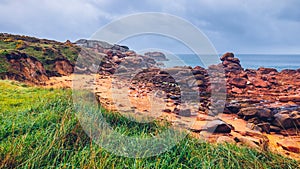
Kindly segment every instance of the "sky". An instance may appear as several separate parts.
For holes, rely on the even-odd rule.
[[[127,15],[146,12],[161,12],[171,14],[182,18],[193,24],[204,33],[214,46],[218,53],[223,53],[229,51],[236,53],[257,54],[300,54],[300,0],[228,0],[224,1],[216,0],[130,0],[126,1],[116,0],[0,0],[0,32],[26,35],[62,41],[70,40],[75,41],[82,38],[88,38],[102,27],[111,22]],[[159,47],[176,52],[186,53],[185,49],[172,44],[169,40],[145,36],[138,39],[133,38],[123,42],[121,42],[136,50],[141,50],[144,48],[155,48]]]

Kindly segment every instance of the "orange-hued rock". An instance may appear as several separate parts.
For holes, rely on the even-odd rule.
[[[279,141],[276,143],[284,149],[288,151],[296,153],[300,153],[300,138],[296,139],[285,139],[281,141]]]
[[[37,83],[42,84],[49,79],[45,69],[43,65],[40,61],[33,57],[23,53],[18,52],[14,52],[6,56],[6,59],[10,65],[10,69],[14,70],[13,71],[6,74],[6,76],[8,79],[32,83]]]
[[[295,102],[300,102],[300,95],[291,95],[289,96],[281,96],[279,97],[279,101],[286,102],[292,101]]]

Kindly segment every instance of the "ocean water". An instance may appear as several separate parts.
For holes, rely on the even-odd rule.
[[[293,55],[287,54],[289,55],[278,54],[274,55],[270,54],[235,54],[235,57],[239,58],[241,64],[243,68],[256,69],[260,67],[275,68],[279,71],[280,71],[284,69],[299,69],[300,67],[300,54],[296,55],[297,54]],[[164,63],[166,67],[181,66],[190,66],[194,67],[196,66],[207,67],[207,65],[221,63],[219,59],[220,55],[219,56],[201,55],[200,56],[192,54],[180,54],[176,55],[167,55],[167,58],[170,60],[162,62]]]

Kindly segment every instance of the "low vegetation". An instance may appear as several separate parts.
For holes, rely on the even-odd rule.
[[[5,62],[5,56],[11,53],[18,52],[26,54],[35,58],[41,62],[44,66],[46,70],[50,71],[53,69],[53,65],[56,60],[67,60],[71,62],[71,64],[75,64],[76,59],[80,51],[80,48],[68,41],[64,43],[44,39],[40,39],[32,37],[0,33],[0,72],[9,72],[9,64]]]
[[[21,83],[8,81],[0,81],[0,168],[219,168],[289,168],[294,169],[299,167],[299,163],[293,160],[285,158],[281,156],[267,152],[260,152],[244,147],[237,147],[236,145],[224,144],[211,144],[187,137],[181,141],[169,151],[154,157],[136,159],[117,156],[107,151],[96,144],[87,136],[81,127],[75,115],[72,103],[71,91],[67,89],[45,89],[34,87],[29,87]],[[103,114],[116,130],[123,134],[138,137],[147,136],[149,132],[154,133],[163,130],[165,126],[157,122],[142,125],[128,120],[117,113],[103,111]]]

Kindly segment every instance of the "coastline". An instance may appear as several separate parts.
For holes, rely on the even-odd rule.
[[[157,61],[149,56],[140,55],[126,47],[117,45],[111,45],[103,42],[95,41],[81,40],[76,43],[67,42],[63,43],[32,38],[30,42],[23,43],[30,47],[37,42],[46,45],[45,50],[46,54],[55,52],[59,54],[57,45],[74,52],[78,50],[78,46],[83,47],[84,50],[77,54],[81,55],[84,62],[79,65],[62,54],[47,61],[34,57],[20,49],[2,54],[1,58],[9,67],[0,74],[2,79],[16,80],[30,84],[48,88],[71,88],[75,78],[85,87],[93,92],[98,102],[108,110],[131,114],[143,117],[147,116],[162,119],[166,119],[174,125],[181,127],[190,132],[192,136],[212,142],[222,143],[227,142],[246,145],[259,150],[270,150],[297,159],[300,151],[300,137],[298,129],[300,125],[300,69],[294,70],[285,70],[278,72],[275,68],[243,69],[239,59],[232,53],[226,53],[220,59],[222,63],[211,65],[206,69],[200,66],[192,67],[176,67],[160,69]],[[182,103],[182,91],[200,94],[195,98],[190,98],[191,104]],[[211,98],[212,91],[226,96],[224,100],[215,100],[217,104],[213,106]],[[151,105],[154,100],[161,104],[152,114]],[[178,84],[174,77],[180,77],[182,85]],[[98,69],[88,63],[99,63]],[[155,53],[155,58],[160,57],[158,53]],[[9,39],[9,43],[14,43],[13,39]],[[116,82],[113,87],[112,79]],[[118,102],[113,102],[116,97]],[[222,85],[215,85],[221,82]],[[12,35],[4,35],[9,37]]]
[[[149,102],[149,98],[154,98],[151,92],[155,89],[164,91],[164,98],[155,97],[165,104],[160,109],[156,109],[157,114],[153,117],[161,119],[166,119],[174,125],[180,126],[186,129],[194,137],[211,142],[216,143],[228,142],[238,144],[242,144],[260,150],[268,150],[285,155],[298,160],[300,137],[297,127],[292,127],[288,120],[292,120],[283,114],[293,114],[295,121],[299,119],[298,113],[299,109],[299,102],[297,94],[300,84],[300,80],[294,80],[300,73],[296,70],[292,70],[279,72],[275,69],[267,68],[261,68],[256,71],[254,76],[250,76],[254,73],[253,71],[245,70],[241,67],[236,67],[232,71],[232,63],[238,63],[238,59],[234,57],[232,53],[227,53],[221,58],[226,66],[225,68],[227,85],[227,98],[224,111],[217,114],[211,114],[209,107],[209,97],[205,94],[201,96],[202,100],[197,106],[198,110],[191,106],[180,107],[177,96],[179,94],[173,91],[168,91],[169,87],[156,84],[149,84],[148,78],[159,75],[159,79],[167,77],[167,74],[161,74],[160,70],[156,69],[150,69],[134,79],[131,83],[125,78],[118,79],[118,87],[121,93],[128,93],[123,100],[130,100],[131,105],[118,102],[114,104],[112,93],[112,78],[117,78],[107,73],[103,75],[97,74],[91,74],[89,81],[85,74],[85,81],[90,83],[85,86],[94,87],[94,93],[102,106],[111,111],[130,112],[137,116],[151,116],[151,107]],[[209,77],[204,75],[205,69],[196,66],[193,70],[198,80],[197,85],[199,85],[197,89],[206,92],[209,87],[208,81]],[[71,87],[73,76],[67,76],[65,77],[54,77],[45,85],[48,87]],[[207,129],[207,125],[213,123],[217,129],[211,134]],[[176,113],[176,109],[184,109],[188,114],[180,114]],[[268,81],[262,80],[264,76],[269,76]],[[276,119],[280,113],[282,119]],[[287,86],[290,90],[284,90]],[[118,101],[122,100],[119,95]],[[190,113],[197,111],[197,114]],[[193,123],[191,126],[188,122]],[[290,75],[294,72],[294,76]],[[229,62],[233,60],[236,62]]]

